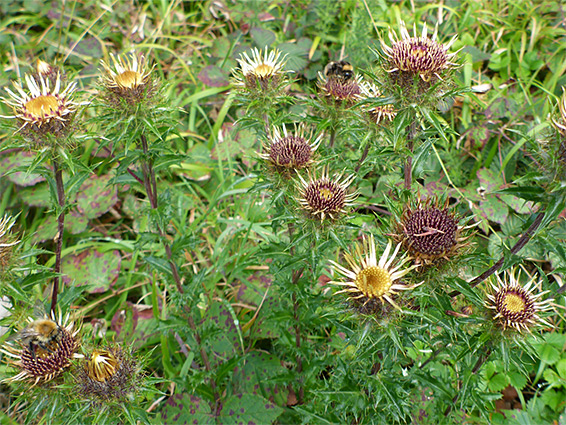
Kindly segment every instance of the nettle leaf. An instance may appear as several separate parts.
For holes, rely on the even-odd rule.
[[[560,353],[555,347],[550,344],[544,344],[539,351],[540,359],[543,362],[551,365],[557,362],[560,358]]]
[[[35,173],[28,173],[25,171],[20,171],[10,172],[19,167],[27,168],[32,163],[36,156],[35,153],[24,151],[19,151],[5,156],[0,162],[0,177],[5,177],[14,183],[21,186],[32,186],[42,181],[45,181],[45,178],[39,174]]]
[[[170,397],[161,412],[161,420],[163,424],[172,424],[179,425],[192,424],[196,425],[207,424],[215,424],[216,422],[213,417],[210,406],[205,400],[197,396],[186,394],[175,394]]]
[[[509,385],[509,378],[506,374],[497,373],[490,378],[488,382],[488,387],[491,391],[495,392],[499,392],[501,391]]]
[[[89,285],[88,293],[98,293],[107,291],[117,281],[121,266],[121,256],[118,250],[102,252],[95,248],[90,248],[76,255],[67,255],[62,260],[62,269],[64,273],[62,280],[68,285],[72,283],[77,286]]]
[[[98,177],[94,174],[82,184],[77,196],[77,210],[86,217],[90,219],[96,218],[101,216],[107,212],[118,202],[117,189],[115,185],[109,185],[111,175],[105,175]]]
[[[283,409],[260,396],[251,394],[240,394],[229,397],[225,402],[219,416],[219,422],[242,425],[269,424],[273,423],[282,413]]]

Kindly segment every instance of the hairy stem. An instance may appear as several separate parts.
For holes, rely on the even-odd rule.
[[[57,221],[57,234],[54,241],[56,245],[55,250],[56,259],[55,262],[55,267],[54,271],[56,275],[53,280],[53,284],[51,302],[51,312],[54,316],[56,307],[59,288],[61,269],[61,260],[63,240],[65,213],[65,196],[63,179],[62,174],[62,170],[57,159],[52,159],[53,171],[56,185],[57,199],[60,212]]]
[[[514,246],[510,250],[511,256],[517,253],[526,245],[540,225],[544,217],[545,213],[541,211],[536,217],[525,233],[521,236]],[[500,269],[504,262],[505,256],[503,255],[497,262],[483,273],[474,279],[470,283],[470,287],[472,288],[476,286],[485,280],[494,273]],[[461,293],[458,291],[454,291],[449,294],[450,297],[455,297]]]
[[[141,146],[146,158],[141,164],[143,177],[142,181],[152,209],[158,209],[158,202],[155,173],[152,160],[148,158],[149,148],[146,136],[141,135]],[[184,293],[182,288],[181,281],[176,265],[172,258],[172,252],[170,247],[166,240],[166,234],[157,222],[157,228],[161,239],[165,249],[171,271],[175,281],[177,289],[180,293]],[[212,371],[211,364],[205,349],[202,345],[202,341],[196,325],[189,311],[188,319],[188,323],[191,330],[199,347],[199,351],[207,373]],[[213,391],[215,400],[215,410],[220,407],[220,396],[217,390],[215,379],[210,378],[209,382],[210,386]]]

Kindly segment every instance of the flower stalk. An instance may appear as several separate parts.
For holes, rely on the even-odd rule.
[[[155,210],[158,208],[158,201],[156,183],[155,173],[153,165],[153,161],[149,156],[149,148],[147,139],[145,135],[141,135],[140,139],[141,145],[145,158],[142,162],[141,167],[142,168],[143,184],[150,203],[151,208]],[[169,264],[177,289],[180,293],[184,293],[182,286],[180,277],[175,263],[172,258],[173,257],[171,248],[166,241],[166,236],[164,231],[158,223],[156,223],[158,232],[163,244]]]
[[[53,283],[50,312],[54,315],[57,304],[61,271],[61,262],[63,239],[65,216],[65,204],[66,200],[61,167],[58,160],[55,157],[52,161],[53,167],[53,172],[55,180],[59,214],[57,218],[57,233],[54,241],[55,243],[55,254],[56,258],[55,263],[55,270],[56,275],[53,280]]]

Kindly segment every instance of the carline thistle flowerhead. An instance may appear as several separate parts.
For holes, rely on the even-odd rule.
[[[322,222],[326,219],[335,220],[347,212],[347,207],[352,205],[357,193],[348,194],[347,190],[356,175],[351,175],[343,178],[342,175],[334,175],[332,179],[329,176],[327,168],[323,168],[320,179],[309,172],[307,181],[300,174],[299,197],[298,202],[303,209],[309,216]]]
[[[263,146],[264,152],[259,156],[266,161],[280,172],[285,172],[305,168],[311,165],[313,161],[313,155],[320,144],[324,135],[322,132],[314,138],[313,131],[307,131],[306,126],[302,123],[298,126],[295,124],[293,133],[289,133],[284,125],[281,130],[277,127],[273,127],[272,134],[269,138],[268,143]]]
[[[7,355],[8,363],[18,369],[19,373],[12,377],[3,380],[4,382],[29,381],[34,385],[47,382],[63,373],[70,365],[73,358],[83,357],[75,352],[79,349],[80,342],[77,336],[79,329],[74,327],[74,323],[70,322],[68,315],[63,319],[60,313],[57,319],[53,313],[49,319],[39,319],[28,318],[29,326],[16,335],[17,344],[11,341],[6,342],[0,350]],[[48,339],[42,330],[34,327],[45,327],[50,323],[53,328]]]
[[[392,236],[402,244],[417,264],[429,265],[441,259],[448,260],[466,245],[465,241],[471,236],[462,236],[463,230],[470,227],[459,226],[459,221],[455,214],[448,209],[448,198],[442,206],[437,198],[432,197],[424,201],[418,200],[415,205],[407,205],[400,220],[397,224],[396,233]]]
[[[3,102],[12,108],[14,115],[4,117],[16,119],[19,126],[18,130],[24,137],[37,146],[43,146],[46,142],[46,136],[52,136],[60,140],[67,135],[74,117],[78,103],[73,102],[72,95],[76,87],[76,83],[72,82],[65,87],[62,86],[60,74],[57,75],[53,88],[48,79],[39,74],[35,77],[28,75],[24,76],[27,89],[19,82],[13,82],[15,91],[5,87],[5,91],[9,94],[9,98],[2,98]]]
[[[266,47],[263,51],[255,48],[251,51],[251,58],[247,52],[241,53],[237,61],[241,68],[232,70],[235,86],[253,93],[266,95],[279,89],[284,81],[284,77],[287,71],[284,70],[286,62],[286,56],[276,49],[270,50]]]
[[[385,121],[392,121],[396,115],[395,107],[391,104],[387,104],[378,106],[373,106],[370,103],[362,108],[369,114],[372,122],[379,124]],[[364,82],[361,85],[361,95],[364,100],[369,100],[378,99],[383,96],[379,89],[374,83]]]
[[[77,388],[79,393],[84,396],[92,399],[96,403],[104,401],[120,401],[126,399],[127,396],[137,390],[140,378],[138,372],[137,364],[134,358],[128,353],[118,346],[101,348],[94,349],[85,361],[84,365],[79,371],[77,377]]]
[[[533,327],[540,326],[552,327],[552,325],[541,318],[538,314],[552,309],[552,299],[547,299],[543,301],[537,300],[550,291],[539,292],[536,296],[534,292],[537,286],[540,286],[540,281],[536,282],[536,277],[529,276],[530,279],[524,287],[520,283],[520,270],[516,278],[516,270],[510,271],[505,271],[502,279],[498,274],[494,282],[493,277],[489,280],[492,292],[486,294],[487,298],[486,307],[494,311],[493,319],[505,330],[513,327],[516,331],[530,331]]]
[[[348,79],[335,77],[334,75],[326,76],[319,72],[317,84],[321,92],[327,100],[331,100],[337,104],[341,104],[346,106],[350,106],[358,102],[363,98],[361,89],[362,77],[357,74]]]
[[[442,44],[437,41],[438,24],[435,28],[432,38],[428,38],[426,25],[423,25],[423,30],[421,36],[417,37],[416,24],[414,28],[414,36],[411,37],[403,21],[400,21],[400,39],[391,28],[388,33],[391,46],[387,45],[382,38],[381,43],[386,62],[385,69],[393,83],[406,92],[410,89],[417,89],[416,95],[420,95],[437,82],[443,79],[444,73],[461,65],[452,61],[458,52],[448,53],[450,48],[456,39],[455,35],[447,44]],[[415,88],[415,79],[418,80]]]
[[[368,237],[364,237],[362,246],[356,244],[352,254],[348,253],[343,254],[349,268],[341,265],[334,261],[330,261],[335,275],[337,273],[347,280],[330,281],[330,284],[345,287],[334,294],[348,293],[353,301],[360,303],[362,307],[373,301],[379,301],[382,305],[386,302],[398,309],[401,308],[393,301],[393,296],[399,291],[413,289],[423,283],[412,285],[406,285],[398,281],[418,265],[402,268],[410,259],[405,257],[395,264],[395,260],[401,246],[399,243],[390,257],[392,241],[389,241],[381,257],[377,260],[375,240],[372,234]]]
[[[111,63],[100,60],[103,71],[101,78],[101,82],[106,90],[105,98],[113,105],[117,107],[126,104],[129,108],[137,106],[144,101],[152,98],[156,91],[156,87],[152,79],[152,75],[153,67],[149,68],[146,58],[141,54],[134,52],[117,56],[110,54]]]

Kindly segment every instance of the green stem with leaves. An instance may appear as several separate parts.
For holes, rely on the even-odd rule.
[[[54,271],[56,275],[53,280],[51,303],[50,311],[54,316],[56,308],[59,289],[61,269],[61,262],[63,239],[65,215],[65,201],[66,203],[62,171],[61,167],[57,159],[52,159],[53,171],[56,187],[57,201],[59,213],[57,220],[57,233],[54,241],[55,243],[55,266]]]
[[[158,208],[158,201],[155,172],[153,166],[153,162],[149,157],[149,148],[146,136],[142,135],[140,139],[145,158],[141,164],[144,187],[149,200],[151,208],[155,210]],[[156,224],[159,235],[164,246],[171,271],[176,284],[177,289],[180,293],[184,293],[177,267],[172,258],[173,257],[171,249],[169,245],[166,241],[166,235],[159,223]]]

